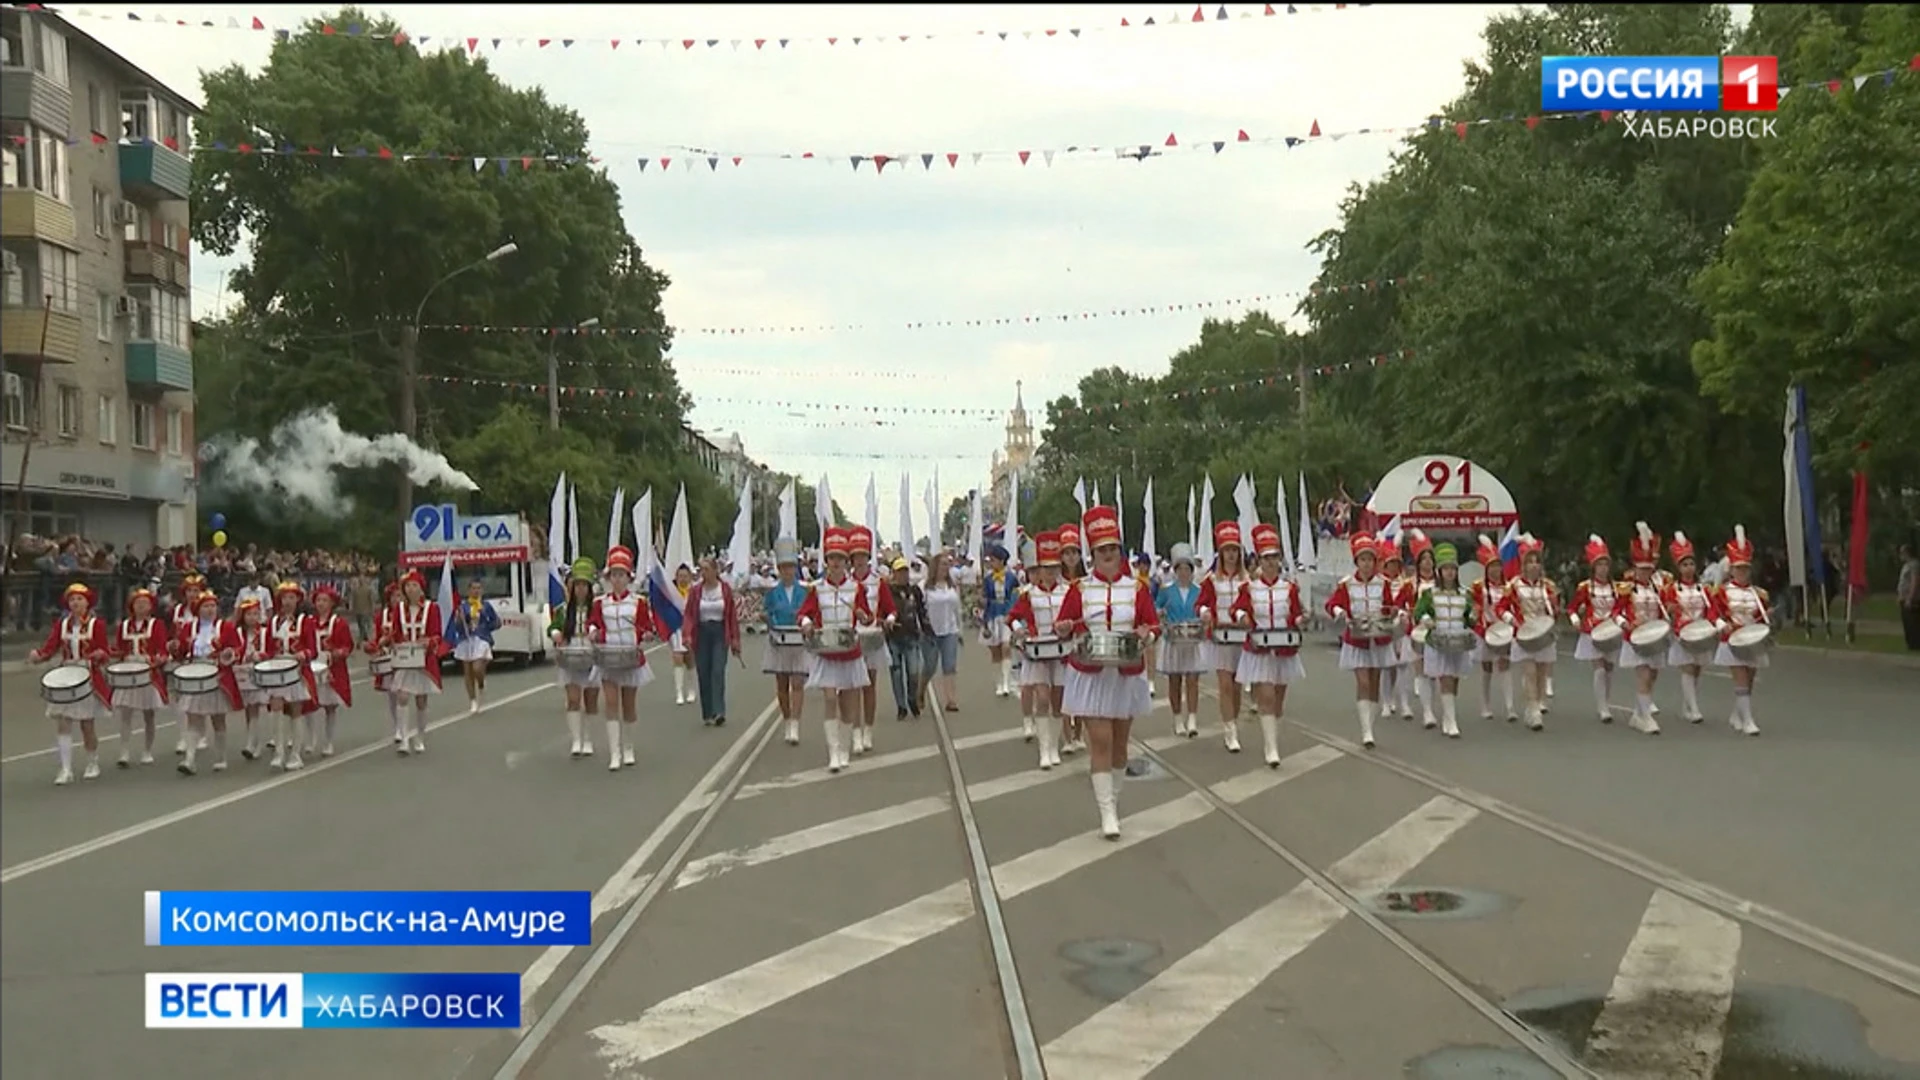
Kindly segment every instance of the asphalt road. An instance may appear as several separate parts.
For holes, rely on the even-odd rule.
[[[1910,826],[1920,756],[1919,671],[1780,652],[1757,697],[1758,740],[1727,730],[1728,682],[1705,681],[1706,725],[1680,723],[1675,688],[1662,687],[1666,733],[1656,739],[1597,721],[1585,668],[1564,660],[1546,733],[1479,718],[1477,684],[1465,689],[1459,742],[1394,719],[1371,756],[1357,752],[1349,682],[1322,648],[1292,695],[1283,769],[1262,768],[1253,724],[1239,756],[1223,750],[1209,699],[1199,740],[1174,739],[1164,706],[1136,726],[1137,775],[1122,786],[1123,841],[1100,841],[1082,758],[1043,774],[970,646],[959,713],[945,715],[1025,1005],[1010,1023],[935,717],[896,723],[884,689],[875,750],[837,778],[826,775],[816,701],[796,749],[767,729],[767,680],[734,668],[732,723],[705,729],[660,678],[642,694],[641,767],[624,773],[569,759],[550,670],[495,675],[491,709],[469,717],[452,686],[425,758],[400,760],[386,749],[384,711],[369,700],[348,715],[340,758],[286,778],[241,762],[225,775],[176,776],[165,731],[160,764],[58,789],[31,678],[9,674],[0,688],[0,912],[8,1076],[252,1074],[270,1060],[276,1076],[494,1077],[515,1052],[527,1078],[895,1075],[964,1078],[1016,1076],[1016,1029],[1030,1032],[1051,1077],[1536,1077],[1564,1057],[1606,1076],[1902,1080],[1920,1076],[1920,935],[1899,899],[1920,893]],[[513,949],[143,950],[139,898],[153,888],[592,888],[602,912],[591,948]],[[523,970],[531,1033],[147,1032],[140,1027],[143,970]],[[614,948],[607,942],[634,901],[645,906]],[[106,1037],[73,1038],[75,1016]]]

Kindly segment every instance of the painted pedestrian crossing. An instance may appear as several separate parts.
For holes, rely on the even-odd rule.
[[[1410,997],[1404,987],[1433,980],[1348,917],[1349,907],[1233,832],[1208,797],[1170,779],[1128,781],[1119,841],[1103,841],[1094,830],[1083,758],[1046,774],[1032,768],[1016,732],[988,731],[956,739],[1011,934],[1050,1075],[1060,1078],[1216,1076],[1255,1038],[1292,978],[1325,965],[1347,968],[1352,984],[1402,988],[1379,999]],[[1200,778],[1214,797],[1249,814],[1284,844],[1313,834],[1314,860],[1348,897],[1364,899],[1432,872],[1468,870],[1511,905],[1476,923],[1408,923],[1410,941],[1495,998],[1552,985],[1555,970],[1588,983],[1605,967],[1598,1019],[1575,1037],[1552,1033],[1597,1076],[1716,1077],[1743,942],[1737,922],[1606,867],[1606,887],[1580,886],[1606,898],[1593,936],[1558,947],[1525,905],[1580,907],[1580,898],[1559,896],[1551,844],[1411,783],[1389,799],[1372,767],[1334,748],[1294,738],[1279,769],[1262,768],[1254,755],[1224,755],[1218,742],[1159,736],[1143,743]],[[927,790],[914,798],[696,854],[671,887],[682,901],[658,932],[682,936],[729,933],[725,920],[743,908],[777,910],[797,894],[835,896],[828,910],[789,910],[753,932],[764,941],[753,960],[668,991],[652,976],[589,991],[540,1066],[540,1076],[707,1076],[791,1031],[826,1027],[821,1047],[946,1018],[845,1015],[843,999],[887,1001],[899,978],[966,983],[991,993],[984,962],[970,971],[955,936],[978,933],[977,903],[956,857],[952,880],[899,902],[875,903],[875,889],[785,886],[816,876],[829,852],[837,875],[868,845],[886,841],[890,851],[952,848],[952,793],[934,788],[930,770]],[[1115,879],[1140,881],[1139,892],[1186,890],[1194,924],[1163,935],[1183,942],[1107,1000],[1050,986],[1060,947],[1095,936],[1130,896],[1115,894]],[[1520,1054],[1512,1039],[1461,1004],[1423,991],[1421,1009],[1375,1019],[1396,1034],[1376,1049],[1410,1061],[1430,1033],[1436,1050],[1471,1042]],[[869,756],[830,784],[799,772],[753,779],[760,799],[819,799],[940,753],[925,741]],[[1202,852],[1264,882],[1265,895],[1209,896],[1209,882],[1185,868]],[[1349,1064],[1311,1062],[1315,1076],[1368,1075],[1367,1054],[1348,1052]],[[831,1055],[811,1063],[811,1051],[787,1062],[793,1076],[836,1073]],[[912,1071],[915,1039],[899,1038],[896,1052],[866,1046],[865,1058],[906,1055],[893,1067]],[[1464,952],[1448,936],[1480,942],[1504,922],[1513,940]],[[1425,1013],[1450,1007],[1459,1014],[1440,1022]],[[939,1075],[969,1075],[949,1062]],[[1343,804],[1343,790],[1367,793]]]

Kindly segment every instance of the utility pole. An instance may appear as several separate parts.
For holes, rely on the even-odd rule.
[[[417,322],[403,327],[401,342],[401,356],[402,376],[399,391],[399,408],[402,433],[411,441],[417,440],[418,418],[416,404],[416,385],[419,368],[418,350],[420,331]],[[403,537],[406,523],[412,510],[413,485],[410,474],[403,468],[400,480],[398,507]]]
[[[557,327],[550,330],[550,341],[547,359],[547,390],[550,431],[557,432],[560,426],[558,368],[557,355],[557,347],[560,331]],[[598,326],[601,320],[595,316],[576,325],[576,332],[588,330]]]

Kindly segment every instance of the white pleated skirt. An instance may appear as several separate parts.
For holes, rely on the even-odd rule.
[[[316,677],[317,703],[321,708],[345,708],[347,704],[334,689],[330,677]]]
[[[116,709],[125,709],[139,712],[162,709],[165,705],[157,688],[150,684],[134,689],[120,689],[112,691],[112,707]]]
[[[1291,655],[1242,651],[1236,673],[1236,680],[1243,685],[1287,685],[1305,678],[1305,669],[1301,657],[1296,653]]]
[[[220,716],[234,711],[233,707],[224,691],[214,690],[205,692],[180,695],[176,700],[183,713],[189,716]]]
[[[762,673],[781,675],[810,675],[812,667],[812,657],[802,646],[776,645],[770,641],[766,644],[762,665]]]
[[[1770,664],[1770,657],[1764,653],[1752,660],[1747,660],[1736,657],[1724,641],[1718,648],[1714,656],[1715,665],[1727,668],[1744,667],[1756,670],[1768,668]]]
[[[300,681],[288,686],[279,688],[271,691],[271,698],[274,703],[281,704],[303,704],[312,699],[306,687],[304,681]]]
[[[1066,667],[1062,711],[1070,717],[1082,719],[1131,719],[1147,713],[1152,707],[1149,683],[1144,674],[1126,675],[1115,669],[1106,669],[1090,674],[1071,667]]]
[[[476,637],[463,639],[455,648],[453,655],[456,660],[463,662],[471,662],[492,659],[493,653],[491,645],[483,640]]]
[[[651,683],[655,679],[651,666],[643,663],[634,668],[622,671],[599,671],[600,685],[603,689],[622,688],[638,689]]]
[[[1401,663],[1397,648],[1391,644],[1384,645],[1356,646],[1343,640],[1340,647],[1339,665],[1342,670],[1383,669],[1396,667]]]
[[[56,705],[47,705],[47,717],[56,720],[102,720],[111,717],[111,709],[95,694],[78,702]]]
[[[830,660],[816,655],[812,659],[812,669],[806,683],[807,689],[832,690],[836,691],[862,689],[871,684],[867,659]]]
[[[1666,666],[1666,652],[1649,657],[1644,656],[1629,644],[1622,648],[1618,655],[1617,664],[1622,669],[1643,667],[1659,670]]]
[[[1517,641],[1510,646],[1510,660],[1514,663],[1532,662],[1552,665],[1558,660],[1557,643],[1550,641],[1530,650],[1525,648]]]
[[[991,647],[1008,645],[1010,639],[1011,629],[1003,616],[986,621],[982,626],[980,637],[983,644]]]
[[[242,682],[241,701],[243,707],[267,707],[270,703],[270,696],[268,691],[254,688],[248,683]]]
[[[442,689],[435,684],[424,669],[396,669],[388,677],[388,692],[407,696],[438,695]]]
[[[557,683],[561,688],[572,687],[598,690],[603,679],[597,666],[583,671],[564,669],[557,669]]]
[[[1207,651],[1209,647],[1205,642],[1162,640],[1158,646],[1157,668],[1160,674],[1171,675],[1203,674],[1211,670],[1212,657]]]
[[[1062,687],[1066,686],[1066,676],[1067,666],[1064,661],[1056,660],[1038,661],[1027,659],[1019,667],[1018,685],[1023,686]]]
[[[1424,675],[1431,678],[1460,678],[1479,667],[1478,650],[1455,653],[1447,653],[1429,646],[1424,648],[1422,655]]]
[[[884,636],[875,636],[862,638],[862,653],[865,666],[874,671],[889,669],[892,665],[892,651]]]
[[[1577,660],[1590,661],[1603,659],[1614,662],[1618,661],[1618,653],[1611,655],[1602,652],[1593,645],[1590,634],[1581,632],[1575,647],[1574,656]],[[1623,645],[1621,651],[1627,651],[1627,647]]]
[[[1669,644],[1665,660],[1667,667],[1678,668],[1689,666],[1705,666],[1715,662],[1713,654],[1697,655],[1686,650],[1676,636]]]
[[[1239,660],[1243,647],[1238,644],[1225,644],[1209,641],[1196,646],[1201,649],[1207,665],[1207,670],[1232,673],[1237,672]]]

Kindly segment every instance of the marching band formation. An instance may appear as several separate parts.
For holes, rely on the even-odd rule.
[[[1544,545],[1523,534],[1513,580],[1490,537],[1477,538],[1481,579],[1464,585],[1458,549],[1411,531],[1407,539],[1352,536],[1353,573],[1339,581],[1324,608],[1339,625],[1338,667],[1352,673],[1362,746],[1376,747],[1376,721],[1395,710],[1457,740],[1459,684],[1479,669],[1483,719],[1495,717],[1496,689],[1507,720],[1543,731],[1562,620],[1578,631],[1573,656],[1590,663],[1600,722],[1611,723],[1614,673],[1631,669],[1636,692],[1629,727],[1658,735],[1654,690],[1662,670],[1678,669],[1685,720],[1702,723],[1697,681],[1707,663],[1726,669],[1734,685],[1733,731],[1757,736],[1751,693],[1771,647],[1769,596],[1752,582],[1753,547],[1740,526],[1727,547],[1731,578],[1717,587],[1702,584],[1694,545],[1677,532],[1665,549],[1673,571],[1662,569],[1662,540],[1641,522],[1629,546],[1630,577],[1617,580],[1607,542],[1594,535],[1583,552],[1589,573],[1565,602],[1544,572]],[[1023,584],[1000,548],[986,551],[979,616],[1002,696],[1018,696],[1023,732],[1044,771],[1085,750],[1101,835],[1115,839],[1132,723],[1152,709],[1154,669],[1166,678],[1176,734],[1197,737],[1201,677],[1213,672],[1225,750],[1238,754],[1245,693],[1260,724],[1264,764],[1278,768],[1288,686],[1303,679],[1307,603],[1272,524],[1254,525],[1250,566],[1237,522],[1215,527],[1216,561],[1200,575],[1190,544],[1174,545],[1171,580],[1158,586],[1128,562],[1115,509],[1095,505],[1079,521],[1034,535],[1036,558]],[[227,717],[242,717],[246,760],[272,750],[271,768],[298,771],[307,757],[333,755],[338,710],[353,703],[347,660],[358,648],[331,589],[315,589],[308,614],[298,585],[282,584],[270,613],[249,599],[226,621],[202,579],[189,576],[171,619],[156,613],[153,593],[136,589],[121,620],[110,622],[84,584],[68,588],[63,616],[31,659],[56,662],[40,684],[57,732],[60,786],[73,781],[73,728],[77,723],[86,755],[81,778],[100,776],[98,722],[117,717],[122,741],[117,767],[130,769],[134,718],[145,726],[139,764],[151,764],[157,714],[171,708],[182,716],[178,771],[193,776],[210,739],[213,771],[227,769]],[[761,671],[774,677],[785,742],[797,746],[807,692],[820,693],[828,770],[837,774],[873,749],[878,681],[891,662],[885,633],[896,623],[892,592],[872,566],[873,534],[859,526],[825,530],[822,576],[802,584],[793,542],[778,545],[778,580],[764,601],[769,632]],[[577,560],[550,623],[573,758],[596,754],[589,719],[603,712],[610,770],[633,767],[638,690],[654,678],[644,651],[648,636],[672,639],[634,586],[634,553],[614,547],[602,575],[590,559]],[[397,754],[424,754],[427,701],[441,692],[440,658],[451,655],[465,665],[470,708],[478,710],[491,639],[484,612],[458,613],[450,625],[417,571],[392,586],[363,649],[388,707]],[[1522,710],[1515,707],[1514,670],[1520,671]]]

